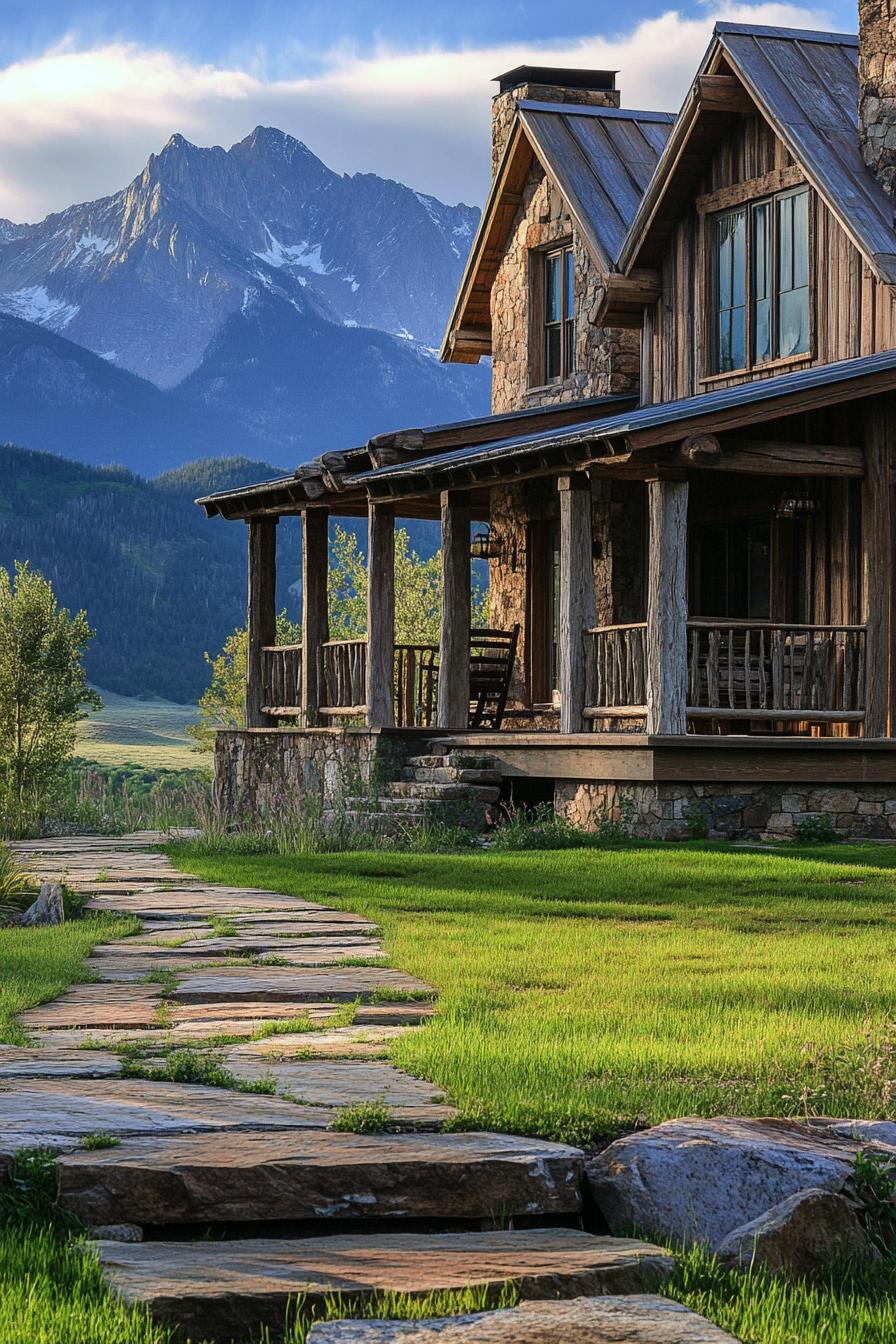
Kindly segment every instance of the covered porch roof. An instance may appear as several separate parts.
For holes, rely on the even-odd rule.
[[[545,409],[529,410],[377,436],[364,447],[324,455],[287,476],[197,499],[209,517],[242,518],[300,512],[309,505],[327,505],[346,516],[365,513],[370,499],[406,500],[408,516],[437,516],[439,491],[452,487],[484,492],[497,480],[549,474],[594,464],[603,469],[642,473],[656,463],[670,464],[682,441],[696,434],[733,431],[783,415],[819,409],[896,389],[896,349],[720,389],[688,398],[636,408],[630,396],[596,398]],[[793,474],[813,474],[812,458],[804,456],[793,459]],[[852,474],[845,458],[836,465],[842,474]],[[486,497],[471,504],[487,509]],[[725,469],[725,454],[714,464]]]

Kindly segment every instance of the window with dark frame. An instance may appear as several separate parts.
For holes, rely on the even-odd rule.
[[[574,312],[574,275],[573,250],[570,245],[544,253],[544,333],[543,337],[544,365],[544,383],[564,381],[574,370],[575,325]]]
[[[714,215],[709,222],[711,257],[711,373],[733,372],[809,352],[809,245],[808,188],[802,187]]]

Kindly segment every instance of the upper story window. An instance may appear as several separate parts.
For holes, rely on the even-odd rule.
[[[563,381],[574,371],[575,324],[574,319],[574,272],[572,247],[566,246],[544,254],[544,383]]]
[[[712,319],[711,373],[735,371],[803,354],[809,351],[809,259],[808,188],[803,187],[731,209],[710,220]]]

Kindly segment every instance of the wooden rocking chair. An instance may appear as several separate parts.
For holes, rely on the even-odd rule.
[[[470,629],[470,704],[469,728],[500,729],[503,719],[516,657],[520,628],[517,622],[510,631],[491,629]]]

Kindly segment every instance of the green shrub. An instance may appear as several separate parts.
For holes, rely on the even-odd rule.
[[[795,822],[793,836],[794,843],[798,845],[824,845],[836,842],[839,837],[835,826],[830,817],[826,815],[806,816]]]

